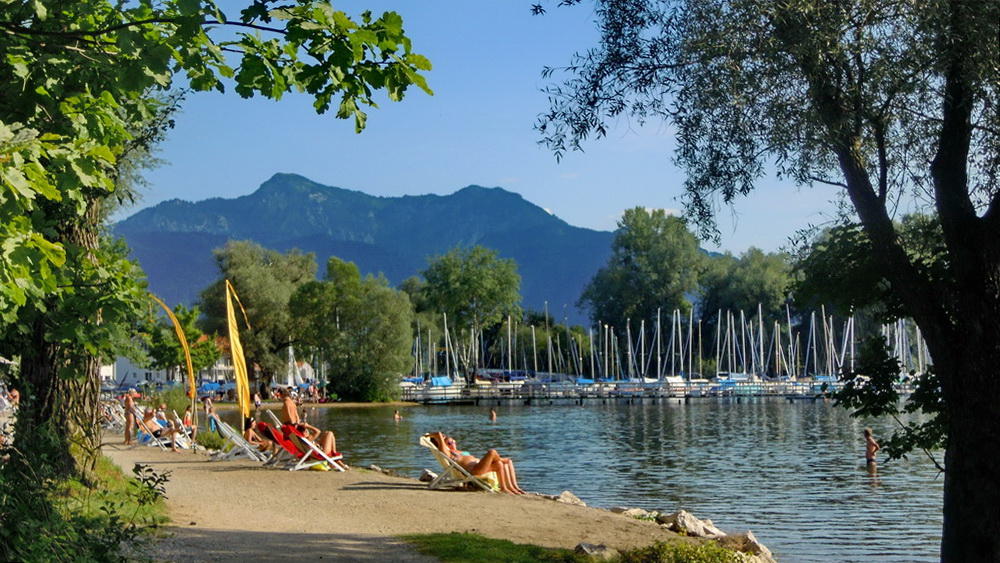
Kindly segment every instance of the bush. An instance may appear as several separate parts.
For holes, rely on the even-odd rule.
[[[196,442],[201,446],[207,449],[218,450],[222,448],[225,442],[221,435],[208,429],[207,424],[204,424],[204,427],[199,429],[199,431],[196,437]]]
[[[134,559],[137,549],[141,551],[145,533],[165,521],[162,499],[168,474],[158,475],[145,466],[137,464],[133,471],[135,478],[126,479],[110,461],[102,460],[91,477],[89,486],[77,479],[58,479],[48,466],[26,462],[21,454],[12,448],[8,450],[9,460],[0,470],[0,560],[29,562],[40,561],[124,561]],[[40,431],[30,442],[33,448],[53,449],[54,438]]]
[[[623,553],[620,559],[620,563],[733,563],[738,561],[737,555],[733,552],[725,549],[713,542],[697,542],[678,541],[674,542],[658,542],[650,546],[636,549]]]
[[[187,395],[184,385],[175,385],[163,391],[152,392],[148,397],[149,401],[155,406],[163,403],[167,405],[167,416],[172,418],[172,414],[175,410],[179,416],[183,416],[184,409],[191,404],[191,399]]]

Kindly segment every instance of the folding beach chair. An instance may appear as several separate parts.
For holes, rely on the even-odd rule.
[[[274,413],[269,410],[267,412],[274,422],[274,426],[259,422],[258,429],[262,423],[266,426],[266,437],[275,441],[282,450],[275,457],[274,463],[284,463],[284,467],[290,470],[296,470],[305,469],[325,463],[331,469],[339,471],[345,471],[347,467],[342,461],[343,456],[339,453],[335,453],[331,456],[326,455],[321,448],[291,425],[282,424]],[[296,440],[307,447],[308,451],[303,450],[295,440],[291,438],[291,434],[295,434]]]
[[[499,488],[499,482],[495,472],[491,472],[482,477],[475,476],[470,473],[456,461],[450,458],[436,446],[429,436],[425,435],[420,437],[420,445],[429,448],[442,468],[442,473],[429,483],[429,489],[465,488],[480,489],[489,492],[497,492]]]
[[[172,413],[174,417],[174,423],[179,430],[178,437],[183,437],[193,450],[197,452],[197,444],[195,440],[192,436],[192,434],[184,424],[182,418],[178,415],[176,410],[173,410]]]
[[[285,438],[281,431],[276,428],[271,424],[263,421],[256,422],[256,431],[262,438],[270,440],[275,444],[268,458],[263,465],[270,467],[275,466],[287,467],[296,463],[301,456],[301,452],[297,448],[291,441]]]
[[[213,413],[209,416],[214,422],[219,432],[226,440],[221,449],[208,459],[219,461],[230,460],[245,457],[254,461],[265,462],[269,457],[267,453],[261,451],[254,445],[247,440],[243,435],[230,425],[219,418],[218,415]]]
[[[112,401],[101,401],[102,427],[119,433],[123,433],[125,429],[126,423],[124,408],[120,403]]]
[[[158,446],[161,450],[166,450],[170,447],[170,442],[168,438],[164,438],[156,437],[153,430],[145,423],[142,411],[136,405],[133,409],[133,415],[139,430],[136,436],[136,442],[139,444],[144,444],[148,446]]]

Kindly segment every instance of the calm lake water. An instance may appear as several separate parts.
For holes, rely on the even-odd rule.
[[[928,562],[938,560],[943,478],[922,454],[912,454],[908,460],[884,461],[873,478],[865,470],[862,428],[870,425],[879,439],[891,434],[891,420],[854,420],[845,410],[828,403],[741,398],[641,405],[605,404],[497,407],[498,421],[488,421],[488,406],[423,406],[401,409],[403,421],[393,421],[393,407],[315,409],[307,414],[312,424],[333,429],[348,464],[364,467],[373,464],[416,477],[422,469],[440,470],[430,453],[417,444],[420,434],[440,430],[455,436],[460,447],[480,456],[491,446],[515,460],[520,484],[525,490],[553,494],[569,489],[592,507],[628,506],[670,512],[683,508],[729,532],[750,529],[783,562]]]

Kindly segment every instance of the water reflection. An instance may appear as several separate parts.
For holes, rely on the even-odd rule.
[[[931,463],[918,456],[885,464],[872,476],[865,469],[863,427],[870,426],[879,438],[891,434],[891,421],[851,419],[846,411],[830,404],[745,398],[641,405],[612,404],[497,407],[498,420],[489,421],[489,407],[461,406],[426,406],[401,409],[402,420],[394,420],[392,407],[317,409],[310,421],[318,426],[333,428],[348,463],[357,466],[377,465],[416,477],[424,467],[436,470],[433,458],[416,442],[421,434],[440,430],[454,435],[462,446],[478,457],[492,446],[516,461],[519,481],[528,490],[555,494],[569,489],[594,507],[631,506],[670,511],[684,508],[728,531],[751,529],[783,562],[860,561],[932,561],[937,560],[942,482]]]

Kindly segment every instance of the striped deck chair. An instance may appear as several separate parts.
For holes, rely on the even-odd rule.
[[[452,489],[457,488],[479,490],[496,493],[499,489],[499,481],[495,472],[490,472],[483,476],[475,476],[470,473],[456,461],[444,454],[434,443],[427,434],[420,438],[419,444],[431,450],[442,469],[442,473],[432,480],[428,485],[430,489]]]
[[[254,461],[265,462],[269,457],[267,453],[261,451],[254,445],[247,440],[243,435],[230,425],[219,418],[217,414],[214,413],[209,416],[214,422],[219,432],[226,441],[218,452],[211,455],[209,459],[217,461],[231,460],[243,457],[250,459]]]
[[[269,425],[269,439],[273,439],[283,451],[281,456],[284,467],[290,470],[296,470],[305,469],[324,464],[330,469],[338,471],[345,471],[348,467],[342,462],[343,455],[335,452],[332,456],[326,455],[321,448],[291,425],[282,424],[271,410],[267,410],[268,415],[272,418],[274,425]]]

